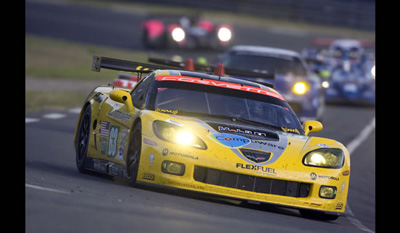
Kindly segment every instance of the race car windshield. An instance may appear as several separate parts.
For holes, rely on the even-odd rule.
[[[226,117],[238,119],[246,121],[250,123],[259,124],[272,127],[279,130],[285,131],[288,129],[293,133],[304,134],[297,116],[286,102],[274,97],[249,92],[195,84],[163,81],[163,82],[156,81],[150,93],[148,109],[166,113],[181,115],[203,115],[219,117]]]
[[[229,55],[223,56],[221,60],[226,68],[229,68],[241,70],[248,70],[256,72],[271,73],[282,74],[286,74],[290,72],[298,76],[306,76],[306,71],[303,67],[299,59],[294,57],[282,56],[280,57],[256,55],[252,54],[230,53]]]

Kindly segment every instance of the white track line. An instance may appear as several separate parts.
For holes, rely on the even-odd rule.
[[[375,116],[370,123],[358,134],[356,138],[355,138],[346,146],[348,150],[350,155],[360,146],[362,142],[366,140],[369,135],[375,128]],[[348,203],[346,206],[346,213],[347,211],[346,217],[351,223],[361,230],[371,233],[375,232],[371,230],[362,224],[359,220],[355,218],[355,216],[351,210],[351,209]]]
[[[25,185],[26,187],[35,189],[44,191],[53,192],[65,194],[70,194],[70,192],[68,192],[61,190],[49,188],[33,185],[27,184],[26,184]]]
[[[41,121],[37,118],[30,118],[26,117],[26,123],[31,123]]]
[[[42,116],[43,118],[50,119],[60,119],[66,117],[66,114],[56,113],[49,113],[51,114],[46,114]]]
[[[355,138],[346,146],[348,150],[350,155],[354,152],[357,148],[369,135],[375,128],[375,116],[370,123],[361,131],[359,135]]]

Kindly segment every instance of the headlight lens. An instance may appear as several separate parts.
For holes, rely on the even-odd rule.
[[[183,41],[185,38],[185,33],[183,29],[179,27],[172,29],[171,35],[174,41],[179,42]]]
[[[186,146],[189,146],[200,149],[207,149],[206,144],[197,136],[188,130],[181,126],[176,125],[166,122],[157,120],[153,122],[153,129],[155,134],[159,139],[167,141],[173,143]]]
[[[309,166],[321,167],[326,168],[339,168],[343,167],[344,163],[344,153],[341,149],[335,148],[322,148],[307,153],[304,158],[303,160],[303,164]]]
[[[181,163],[166,160],[162,162],[162,167],[161,169],[163,173],[165,173],[182,176],[185,172],[185,165]]]
[[[232,37],[232,33],[230,29],[225,27],[221,27],[218,31],[218,36],[219,40],[224,41],[222,42],[226,42],[229,41]]]
[[[307,83],[303,82],[296,82],[293,87],[292,90],[295,93],[301,95],[305,94],[308,90],[308,86]]]
[[[336,195],[337,191],[337,188],[333,186],[322,186],[320,187],[319,196],[322,198],[330,199],[334,199]]]

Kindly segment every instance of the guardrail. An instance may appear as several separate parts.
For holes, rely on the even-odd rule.
[[[196,7],[204,9],[216,9],[225,11],[246,13],[273,18],[283,19],[292,21],[337,26],[362,29],[364,30],[375,31],[375,0],[124,0],[129,1],[152,3],[191,7]]]

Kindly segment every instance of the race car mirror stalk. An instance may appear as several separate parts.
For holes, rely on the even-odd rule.
[[[318,121],[308,120],[310,121],[305,121],[303,127],[306,137],[309,133],[314,132],[312,133],[319,132],[323,129],[323,125]]]
[[[111,90],[110,97],[111,99],[117,102],[125,104],[127,112],[131,112],[134,108],[133,106],[131,97],[129,93],[125,91],[119,90],[113,90],[112,92]]]

